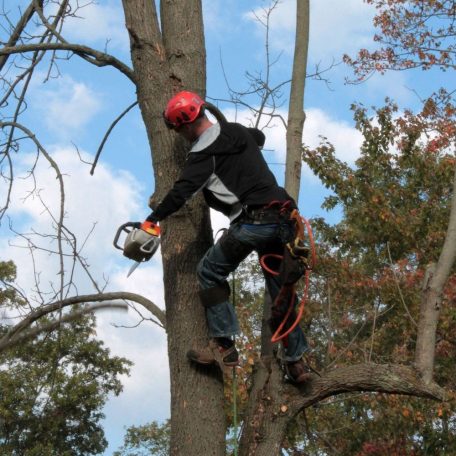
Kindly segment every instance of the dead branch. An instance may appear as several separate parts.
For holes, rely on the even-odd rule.
[[[109,136],[113,129],[116,125],[132,108],[138,104],[138,101],[136,101],[129,106],[114,120],[108,129],[102,140],[102,141],[96,153],[95,158],[90,171],[90,174],[93,175],[100,155],[105,144]]]
[[[7,56],[15,54],[20,54],[37,51],[69,51],[89,61],[90,63],[99,67],[111,66],[117,69],[135,83],[135,78],[133,70],[115,57],[106,53],[101,52],[89,47],[82,45],[67,43],[59,43],[53,42],[51,43],[39,43],[20,45],[9,47],[4,47],[0,49],[0,56]]]
[[[35,0],[32,0],[17,24],[8,41],[5,47],[14,47],[19,39],[23,31],[32,17],[35,11]],[[2,70],[8,59],[9,55],[10,54],[0,55],[0,71]]]
[[[102,309],[109,309],[128,310],[128,306],[124,304],[107,302],[88,306],[84,308],[59,317],[58,319],[15,334],[8,339],[2,338],[0,341],[0,353],[6,350],[35,337],[44,332],[48,332],[48,333],[60,328],[61,324],[64,323],[74,321],[89,313],[95,312]]]
[[[296,34],[291,86],[290,91],[288,118],[288,126],[286,135],[287,143],[285,182],[285,187],[288,193],[298,202],[301,178],[302,159],[301,155],[303,130],[305,120],[304,103],[304,94],[307,66],[307,59],[309,39],[309,19],[310,13],[309,0],[304,0],[297,3],[297,9]]]
[[[10,341],[20,336],[21,333],[28,330],[32,324],[41,318],[51,313],[72,305],[94,302],[103,302],[119,300],[132,301],[140,304],[152,313],[159,321],[164,329],[166,326],[166,317],[164,312],[150,300],[138,294],[127,292],[112,292],[108,293],[75,296],[48,304],[41,306],[32,312],[9,330],[7,334],[0,340],[0,350],[6,345],[10,346]],[[62,316],[62,321],[65,316]]]

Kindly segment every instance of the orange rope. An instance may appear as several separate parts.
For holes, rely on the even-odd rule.
[[[308,221],[299,215],[296,210],[296,214],[292,213],[292,218],[296,219],[298,226],[298,238],[303,239],[304,234],[303,232],[302,221],[306,227],[311,249],[311,263],[305,273],[305,287],[303,295],[299,305],[297,316],[294,322],[289,329],[282,333],[281,332],[293,310],[296,296],[295,285],[292,285],[292,298],[286,314],[281,323],[270,340],[274,343],[280,341],[286,337],[296,328],[300,321],[304,312],[305,305],[308,295],[310,271],[315,266],[316,260],[316,255],[314,239],[310,225]],[[260,264],[265,271],[274,276],[278,276],[280,272],[270,269],[266,264],[266,258],[273,258],[283,260],[283,256],[276,254],[265,254],[260,259]],[[282,286],[281,292],[283,290],[285,286]],[[300,220],[298,222],[298,216]]]

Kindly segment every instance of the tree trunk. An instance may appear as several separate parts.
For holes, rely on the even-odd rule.
[[[253,377],[253,385],[245,415],[244,426],[240,447],[240,456],[268,456],[279,455],[281,446],[290,418],[283,393],[284,384],[282,371],[273,357],[274,349],[270,340],[271,334],[268,322],[270,317],[272,303],[269,294],[265,289],[263,312],[261,346],[261,361],[257,364]],[[309,0],[297,1],[297,14],[295,47],[289,105],[288,123],[286,136],[287,148],[285,179],[285,187],[289,194],[298,202],[301,172],[301,157],[303,128],[305,117],[303,109],[309,34]]]
[[[254,366],[254,382],[249,395],[249,400],[245,416],[244,425],[239,448],[239,456],[279,456],[281,452],[281,446],[290,418],[288,401],[289,397],[285,392],[287,387],[283,381],[283,375],[275,357],[263,357]]]
[[[186,352],[194,344],[201,346],[207,343],[207,334],[204,311],[199,301],[195,271],[198,262],[212,242],[209,213],[199,197],[188,205],[162,223],[162,249],[171,386],[171,455],[184,455],[193,456],[208,455],[221,456],[225,454],[225,436],[226,428],[223,404],[223,385],[221,373],[217,370],[197,370],[186,360]],[[127,28],[130,34],[131,52],[140,108],[147,131],[152,153],[157,199],[161,199],[171,187],[182,169],[188,145],[165,127],[162,117],[162,112],[169,97],[177,91],[182,89],[193,90],[205,96],[205,54],[201,2],[196,0],[161,2],[161,33],[159,27],[154,1],[146,0],[123,0]]]
[[[437,265],[429,265],[423,287],[423,292],[421,304],[415,355],[415,365],[420,372],[425,382],[429,383],[433,381],[434,360],[435,354],[436,334],[442,299],[443,290],[447,281],[456,258],[456,169],[453,184],[453,192],[449,223],[444,244],[438,261]]]
[[[297,1],[297,10],[296,33],[295,47],[290,95],[287,132],[286,134],[287,146],[286,171],[285,178],[285,187],[289,194],[297,201],[299,196],[302,162],[302,143],[303,127],[305,119],[305,114],[303,109],[304,103],[304,95],[309,37],[309,0]]]

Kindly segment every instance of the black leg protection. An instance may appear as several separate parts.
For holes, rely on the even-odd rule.
[[[234,236],[230,230],[229,230],[220,238],[219,243],[220,247],[227,260],[231,263],[236,266],[246,258],[252,251],[252,247],[242,242]]]
[[[227,281],[225,281],[221,284],[210,288],[205,289],[201,289],[199,293],[201,301],[204,307],[210,307],[219,304],[228,300],[230,296],[230,287]]]

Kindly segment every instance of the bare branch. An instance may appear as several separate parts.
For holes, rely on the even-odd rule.
[[[288,126],[286,134],[287,151],[286,158],[285,187],[289,194],[298,202],[301,178],[302,158],[302,142],[303,128],[305,120],[305,113],[303,108],[304,102],[304,94],[307,66],[307,60],[309,37],[309,0],[303,0],[297,3],[297,10],[296,33],[294,57],[288,116]]]
[[[136,101],[133,103],[122,112],[112,123],[108,129],[96,153],[95,158],[90,171],[90,174],[93,175],[100,155],[105,144],[109,136],[113,129],[116,125],[132,108],[138,104],[138,101]]]
[[[5,47],[14,47],[19,39],[23,31],[35,12],[35,5],[34,7],[35,0],[32,0],[17,24],[7,43]],[[8,60],[9,54],[5,54],[0,56],[0,72]]]
[[[128,77],[135,84],[135,78],[133,70],[125,64],[113,56],[96,50],[86,46],[82,45],[67,43],[35,43],[8,47],[4,47],[0,49],[0,56],[7,56],[11,55],[37,51],[53,51],[58,50],[71,52],[87,60],[91,63],[99,67],[108,66],[112,66]]]
[[[28,334],[28,328],[35,322],[41,318],[51,313],[72,305],[93,302],[104,302],[117,300],[132,301],[140,304],[152,313],[159,321],[164,329],[166,326],[166,319],[165,312],[163,311],[151,301],[140,295],[128,292],[113,292],[109,293],[76,296],[61,300],[48,304],[42,306],[32,312],[9,330],[7,334],[0,340],[0,351],[5,347],[11,346],[10,341],[19,339],[24,331]],[[113,305],[124,308],[126,305],[108,303],[108,307]],[[92,306],[84,310],[84,313],[91,311]],[[61,315],[62,322],[68,316]],[[56,326],[52,329],[58,328],[58,322],[55,322]],[[42,332],[40,329],[38,332]]]
[[[44,332],[51,332],[57,329],[59,329],[61,324],[67,322],[74,321],[89,313],[91,313],[103,309],[109,309],[128,310],[128,306],[124,304],[107,302],[88,306],[84,308],[59,317],[59,319],[47,323],[18,333],[6,339],[5,337],[0,340],[0,353],[6,350],[35,337]]]

